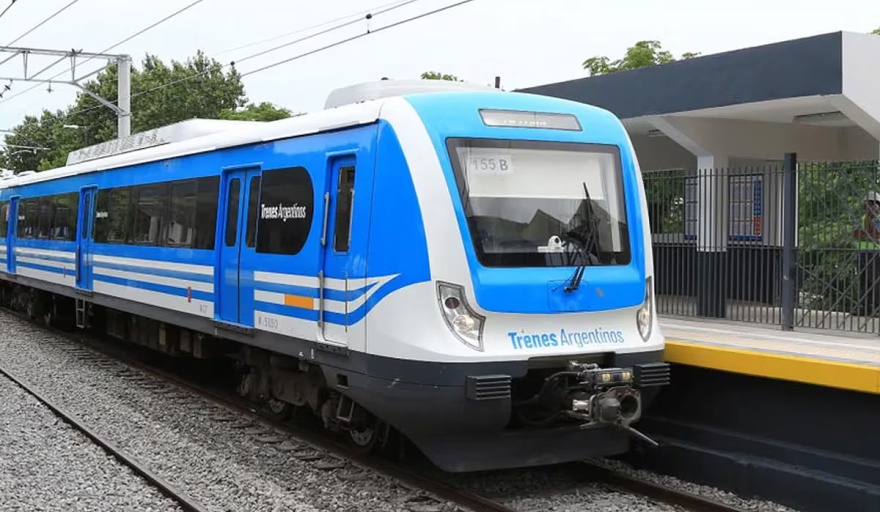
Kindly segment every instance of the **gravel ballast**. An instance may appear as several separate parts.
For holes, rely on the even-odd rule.
[[[441,512],[463,508],[437,502],[393,479],[334,457],[174,385],[79,346],[69,340],[0,311],[0,331],[6,335],[0,346],[0,363],[29,382],[84,421],[95,432],[106,437],[190,497],[214,510],[373,511]],[[460,475],[445,475],[444,480],[520,511],[589,511],[670,512],[682,509],[580,480],[560,468],[533,468]],[[745,500],[719,490],[640,471],[637,476],[753,511],[794,512],[777,504],[756,500]],[[9,457],[0,447],[0,496],[13,502],[25,500],[45,471],[33,463],[31,480],[11,486],[5,484],[16,469],[7,469]],[[95,485],[94,490],[85,492],[100,504],[105,497],[125,496],[129,500],[139,499],[144,492],[115,491],[112,487]],[[143,506],[138,502],[109,509],[156,510],[177,510],[154,490],[152,506]],[[76,488],[47,493],[58,502],[78,497]],[[129,474],[124,480],[142,490],[146,483]],[[109,474],[121,474],[115,468]]]
[[[424,508],[424,493],[406,487],[396,480],[314,450],[283,433],[264,426],[166,382],[79,347],[68,340],[7,313],[0,313],[0,331],[5,335],[0,351],[2,365],[86,423],[91,430],[107,439],[193,499],[215,511],[261,511],[402,511]],[[121,492],[94,484],[92,490],[52,489],[38,483],[44,472],[37,464],[18,464],[14,458],[3,457],[1,474],[28,471],[30,481],[12,486],[0,482],[0,494],[10,501],[25,500],[42,487],[58,503],[88,493],[97,504],[119,493],[133,500],[139,493]],[[109,507],[116,510],[175,510],[171,505],[134,506]],[[44,471],[62,478],[66,472],[48,468]]]
[[[0,375],[0,481],[0,510],[38,510],[42,511],[103,510],[177,511],[181,509],[172,501],[81,433],[56,416],[53,412],[5,376]]]
[[[447,480],[521,512],[683,512],[683,509],[666,504],[653,502],[647,498],[608,488],[598,484],[586,483],[579,477],[564,467],[557,467],[551,468],[530,468],[488,472],[481,475],[450,475]]]

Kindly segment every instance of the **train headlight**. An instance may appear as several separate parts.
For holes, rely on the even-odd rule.
[[[637,324],[639,332],[644,341],[647,341],[651,335],[653,322],[653,284],[652,277],[648,277],[646,280],[646,286],[645,299],[642,305],[637,311]]]
[[[438,282],[438,298],[441,311],[448,327],[459,340],[469,347],[479,351],[483,351],[482,332],[485,318],[471,309],[467,302],[463,287],[447,283]]]

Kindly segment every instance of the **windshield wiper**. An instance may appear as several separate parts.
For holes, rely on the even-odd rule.
[[[590,254],[587,251],[585,245],[579,240],[571,235],[571,230],[562,235],[562,238],[576,247],[577,247],[577,253],[581,256],[582,262],[578,265],[569,281],[569,283],[564,289],[567,293],[578,289],[586,268],[591,262]]]
[[[578,289],[587,265],[591,263],[592,250],[595,245],[596,230],[593,224],[593,218],[591,204],[591,198],[585,182],[583,182],[585,196],[587,203],[588,213],[586,223],[588,232],[580,237],[583,225],[568,231],[560,237],[576,246],[582,259],[582,263],[578,265],[564,290],[566,292],[571,292]]]

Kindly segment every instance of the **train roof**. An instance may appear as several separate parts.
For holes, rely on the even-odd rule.
[[[40,172],[28,172],[0,180],[0,189],[8,188],[72,176],[152,162],[227,148],[282,139],[372,123],[379,120],[382,106],[388,101],[414,94],[459,91],[492,91],[501,94],[525,95],[521,93],[506,93],[491,87],[465,83],[436,80],[382,80],[347,87],[331,92],[323,110],[270,122],[260,122],[194,119],[135,134],[71,152],[66,166]]]
[[[275,121],[238,124],[196,126],[196,124],[212,120],[195,120],[178,123],[177,129],[167,130],[163,140],[161,129],[135,134],[128,137],[108,142],[106,147],[116,146],[120,152],[95,159],[87,159],[62,167],[26,175],[20,175],[0,181],[0,189],[13,187],[55,179],[185,156],[254,143],[266,142],[283,138],[318,133],[323,131],[374,122],[378,119],[381,106],[386,100],[377,100],[303,115]],[[195,135],[190,138],[177,138],[173,136],[183,137],[187,133]],[[137,144],[143,144],[143,149],[138,149]]]

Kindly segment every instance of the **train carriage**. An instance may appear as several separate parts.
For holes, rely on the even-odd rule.
[[[170,353],[237,358],[243,366],[241,392],[264,399],[280,414],[295,406],[312,410],[331,428],[345,430],[353,442],[370,449],[390,430],[404,434],[441,468],[453,471],[546,464],[627,451],[647,396],[669,382],[668,366],[662,362],[664,342],[654,313],[653,268],[644,192],[633,148],[619,120],[604,110],[563,100],[448,83],[392,81],[351,87],[334,93],[323,111],[269,123],[190,121],[71,153],[66,167],[4,180],[0,189],[0,274],[6,299],[50,320],[71,316],[78,327],[96,329]]]

